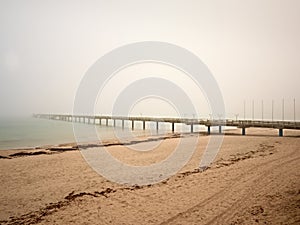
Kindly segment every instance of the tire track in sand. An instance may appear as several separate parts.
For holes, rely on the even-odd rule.
[[[204,224],[217,224],[221,222],[223,223],[225,219],[230,219],[238,209],[245,208],[242,203],[244,197],[247,196],[247,192],[244,190],[247,186],[249,190],[254,186],[250,184],[257,184],[259,180],[276,170],[281,170],[284,165],[291,163],[299,159],[300,157],[293,157],[299,151],[295,150],[289,154],[285,155],[280,154],[276,159],[269,160],[266,162],[259,164],[259,169],[257,165],[254,165],[244,172],[237,177],[229,181],[230,182],[226,188],[202,201],[188,209],[184,211],[180,212],[174,216],[160,223],[161,225],[170,224],[176,224],[177,220],[184,219],[185,223],[187,218],[193,214],[201,212],[202,208],[206,207],[210,204],[214,205],[216,201],[217,202],[225,202],[230,207],[224,207],[227,208]],[[233,202],[228,202],[229,197],[234,195],[236,197],[238,193],[239,197],[235,200],[230,200]],[[231,210],[231,215],[225,216],[228,210]],[[275,163],[280,160],[282,162]],[[262,171],[262,167],[266,167]],[[232,194],[228,196],[229,192]]]

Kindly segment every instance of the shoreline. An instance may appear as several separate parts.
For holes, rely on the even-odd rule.
[[[99,141],[81,143],[71,142],[62,143],[56,144],[48,144],[32,147],[20,147],[4,149],[0,149],[0,159],[14,157],[14,155],[10,155],[24,152],[23,156],[32,155],[29,153],[39,152],[42,154],[46,154],[47,152],[54,153],[69,151],[91,148],[96,147],[106,147],[118,145],[128,145],[145,142],[152,141],[162,140],[172,138],[177,138],[191,136],[207,136],[220,135],[219,133],[215,132],[209,135],[203,131],[191,133],[187,132],[179,132],[162,134],[152,135],[145,135],[137,136],[133,139],[129,139],[125,141],[121,142],[116,138],[111,138],[103,140],[101,144]],[[249,128],[251,129],[250,133],[242,137],[278,137],[278,135],[274,133],[274,129],[270,128],[256,129],[258,128]],[[240,128],[226,130],[221,134],[224,136],[243,136],[240,132]],[[287,130],[287,134],[283,137],[292,138],[300,138],[300,131],[296,130]],[[47,151],[44,153],[41,151]],[[19,155],[22,156],[22,154]]]
[[[61,152],[74,151],[78,150],[98,147],[121,146],[131,145],[134,144],[146,142],[163,140],[183,137],[189,135],[184,133],[169,133],[171,134],[161,135],[141,136],[131,140],[121,142],[116,139],[105,140],[101,143],[97,142],[75,143],[77,142],[69,143],[63,143],[55,145],[44,145],[35,147],[4,149],[0,149],[0,158],[7,158],[11,157],[12,158],[16,156],[22,156],[39,155],[37,154],[30,154],[33,153],[46,152],[43,154],[52,153],[57,153]],[[17,153],[25,153],[19,155]]]

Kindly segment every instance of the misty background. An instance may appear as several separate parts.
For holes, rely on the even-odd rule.
[[[71,113],[77,88],[86,71],[97,59],[115,48],[135,42],[146,41],[159,41],[168,42],[185,48],[197,55],[208,67],[217,81],[224,98],[226,109],[226,117],[233,118],[239,113],[239,118],[244,118],[244,100],[246,104],[246,117],[252,118],[252,102],[254,101],[256,118],[261,119],[262,100],[264,104],[264,119],[271,118],[271,104],[274,99],[274,119],[281,119],[282,98],[285,102],[285,118],[292,120],[294,115],[294,99],[296,99],[296,120],[300,119],[300,94],[299,90],[300,78],[300,0],[248,0],[240,1],[236,0],[186,1],[76,1],[0,0],[0,116],[25,116],[34,113]],[[152,114],[171,115],[175,111],[162,102],[149,99],[145,102],[136,103],[135,114]],[[99,114],[110,114],[109,93],[115,91],[111,86],[107,93],[107,104],[96,107]],[[158,68],[157,74],[164,73],[164,76],[174,77],[164,68]],[[209,111],[199,106],[200,115],[209,118]],[[138,74],[142,69],[137,68],[126,72]],[[156,105],[155,111],[152,105]]]

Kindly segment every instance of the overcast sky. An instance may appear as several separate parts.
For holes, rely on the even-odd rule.
[[[246,99],[246,117],[252,117],[252,99],[255,104],[255,117],[261,118],[261,102],[264,101],[265,119],[271,115],[271,101],[274,100],[275,118],[281,118],[281,104],[284,97],[286,118],[293,118],[293,99],[296,99],[296,117],[300,119],[300,12],[300,0],[257,0],[161,1],[80,1],[0,0],[0,116],[9,115],[28,114],[36,112],[48,113],[65,113],[72,112],[73,103],[77,88],[86,71],[101,56],[118,47],[135,42],[146,41],[159,41],[168,42],[182,47],[194,53],[206,64],[219,84],[225,102],[227,117],[232,117],[238,113],[243,118],[243,103]],[[134,112],[144,113],[153,110],[149,104],[137,104],[140,108]],[[167,106],[162,103],[155,111],[168,112]],[[109,113],[109,109],[100,107],[98,113]],[[199,114],[208,114],[205,110]]]

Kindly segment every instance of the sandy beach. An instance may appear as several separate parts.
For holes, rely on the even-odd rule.
[[[179,173],[160,183],[144,186],[126,186],[111,182],[96,173],[85,161],[76,146],[67,145],[29,150],[6,150],[0,151],[1,182],[0,187],[1,192],[0,201],[0,224],[300,224],[300,131],[285,131],[284,137],[278,137],[278,130],[266,129],[247,129],[247,136],[240,135],[241,130],[234,130],[228,131],[218,155],[212,164],[207,170],[201,171],[197,170],[202,155],[210,136],[202,136],[194,154],[189,162]],[[161,161],[169,155],[180,139],[179,135],[174,135],[167,138],[149,139],[145,138],[131,144],[107,143],[107,148],[113,156],[122,161],[134,165],[147,165]],[[130,150],[127,146],[161,141],[153,151],[142,153]],[[182,136],[182,138],[196,138],[196,134]]]

